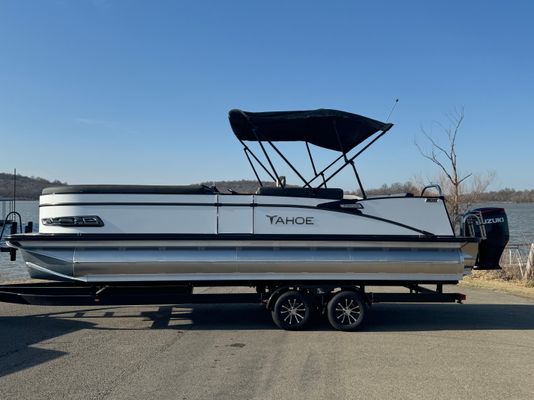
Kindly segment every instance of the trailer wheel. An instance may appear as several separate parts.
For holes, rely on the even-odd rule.
[[[328,302],[327,309],[327,317],[332,327],[338,330],[345,331],[352,331],[358,329],[362,324],[366,315],[366,306],[363,298],[359,293],[352,291],[343,291],[338,293]]]
[[[303,328],[310,319],[311,309],[311,304],[307,297],[299,291],[291,290],[280,295],[276,301],[272,313],[272,318],[276,325],[282,329],[289,330],[298,330]]]

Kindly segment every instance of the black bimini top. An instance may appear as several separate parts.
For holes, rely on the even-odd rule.
[[[310,143],[320,147],[347,153],[378,131],[388,131],[393,125],[375,120],[362,116],[346,112],[328,109],[322,109],[303,111],[248,112],[236,109],[229,111],[229,118],[232,129],[239,140],[246,141],[301,141]]]

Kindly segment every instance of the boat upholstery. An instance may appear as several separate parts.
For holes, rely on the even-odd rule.
[[[328,199],[342,199],[344,194],[343,190],[338,188],[303,188],[297,187],[293,188],[271,187],[262,187],[255,193],[259,195],[272,196],[301,197],[321,198]]]
[[[65,186],[51,187],[43,189],[42,194],[44,195],[55,194],[211,194],[216,193],[216,189],[200,185],[184,185],[180,186],[158,185],[69,185]]]

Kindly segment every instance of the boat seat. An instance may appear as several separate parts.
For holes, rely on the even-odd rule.
[[[55,194],[212,194],[217,193],[216,189],[200,185],[184,185],[180,186],[158,185],[69,185],[65,186],[51,187],[43,189],[42,194],[44,195]]]
[[[316,198],[333,199],[338,200],[343,198],[344,193],[342,189],[336,188],[301,188],[297,187],[293,188],[271,187],[261,187],[257,190],[256,194],[260,195],[271,196],[300,197]]]

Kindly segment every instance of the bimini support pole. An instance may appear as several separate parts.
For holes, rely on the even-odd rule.
[[[350,163],[352,167],[356,178],[361,191],[362,195],[364,199],[367,199],[367,196],[362,184],[358,173],[353,160],[348,161],[348,163]]]
[[[340,172],[340,171],[346,167],[348,163],[350,163],[361,154],[368,148],[385,134],[393,125],[394,124],[388,124],[382,132],[371,141],[363,148],[350,158],[339,168],[326,179],[325,183],[327,182]],[[340,158],[343,158],[343,154],[336,159],[337,162]]]
[[[276,177],[275,182],[280,182],[282,185],[282,187],[286,187],[285,186],[281,181],[279,176],[267,152],[262,142],[259,137],[259,136],[255,127],[253,127],[252,130],[261,148],[263,153],[269,164],[275,176]],[[270,173],[269,176],[270,174],[272,178],[272,176]]]
[[[307,181],[307,184],[310,185],[316,179],[320,176],[322,176],[324,182],[324,173],[341,159],[343,158],[343,155],[341,155],[338,157],[333,161],[326,167],[317,174],[311,180]],[[327,182],[325,182],[320,186],[325,185],[325,187],[326,187],[325,183]]]
[[[243,149],[246,157],[253,171],[260,186],[261,187],[263,187],[263,184],[251,160],[246,147]]]
[[[249,148],[243,141],[239,139],[239,140],[243,146],[243,149],[252,168],[260,184],[260,186],[263,186],[255,168],[254,167],[249,155],[251,155],[254,159],[263,169],[270,177],[273,181],[276,180],[276,179],[260,160],[258,158]]]
[[[241,111],[242,116],[244,117],[249,124],[254,135],[261,148],[263,153],[269,164],[275,176],[273,176],[261,162],[253,152],[244,144],[243,140],[239,139],[245,148],[254,158],[262,167],[275,182],[280,182],[280,178],[262,142],[259,137],[258,132],[255,126],[251,122],[249,118],[245,113]]]
[[[315,176],[316,178],[319,174],[317,172],[315,164],[312,156],[310,147],[308,142],[305,142],[307,151],[311,162],[312,168]],[[325,173],[322,173],[320,175],[323,179],[323,183],[325,179],[324,174]],[[306,182],[307,186],[310,186],[308,182]],[[326,188],[326,185],[325,186]]]
[[[355,175],[358,184],[362,193],[363,199],[367,198],[365,191],[362,184],[356,168],[353,159],[349,160],[346,152],[343,147],[343,144],[340,137],[337,127],[336,120],[333,120],[333,128],[337,138],[339,146],[342,151],[342,155],[344,159],[345,163],[338,171],[339,171],[345,167],[349,164],[351,165]],[[326,188],[326,182],[334,176],[334,174],[327,180],[323,183]]]
[[[277,153],[288,165],[297,175],[302,181],[304,183],[304,187],[308,186],[309,188],[310,186],[306,181],[306,180],[298,171],[289,161],[277,147],[270,141],[267,142],[271,145],[271,146]]]

